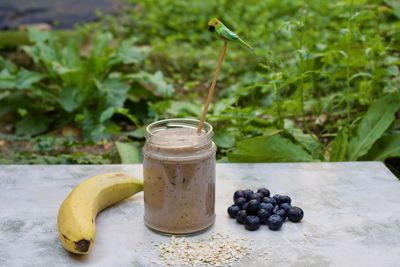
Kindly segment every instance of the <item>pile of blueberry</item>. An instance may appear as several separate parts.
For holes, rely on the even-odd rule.
[[[279,230],[285,221],[287,219],[292,222],[296,223],[301,221],[304,215],[303,209],[291,205],[291,199],[289,196],[276,194],[272,197],[270,197],[270,191],[265,188],[261,188],[255,193],[249,189],[236,191],[233,196],[234,204],[227,209],[228,213],[231,218],[236,218],[237,223],[244,224],[246,229],[253,231],[258,229],[261,224],[265,224],[272,230]]]

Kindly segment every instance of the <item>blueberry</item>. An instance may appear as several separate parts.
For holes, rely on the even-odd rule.
[[[282,203],[279,207],[280,209],[284,209],[286,211],[292,207],[291,204],[287,203]]]
[[[240,211],[240,207],[236,205],[231,205],[233,206],[230,206],[227,210],[228,213],[231,218],[235,218],[235,215]]]
[[[249,199],[249,197],[253,194],[255,193],[251,190],[249,189],[247,189],[245,190],[244,191],[246,197],[245,197],[248,201]]]
[[[266,210],[264,209],[260,209],[257,214],[257,215],[260,219],[262,223],[267,223],[268,218],[271,216],[271,211]]]
[[[264,203],[269,203],[273,205],[275,208],[276,202],[276,200],[275,199],[271,197],[272,198],[268,197],[264,197],[263,200]]]
[[[252,231],[256,230],[260,227],[261,221],[259,217],[251,215],[246,217],[244,222],[245,226],[246,229]]]
[[[304,213],[302,209],[298,207],[291,207],[287,212],[289,221],[293,222],[297,222],[296,223],[301,221],[304,215]]]
[[[282,195],[281,197],[280,195],[280,203],[278,203],[279,205],[285,203],[291,204],[291,199],[290,197],[286,195]]]
[[[239,197],[239,198],[235,200],[235,205],[239,206],[240,208],[247,202],[245,198],[241,197]]]
[[[241,224],[243,224],[245,219],[247,216],[247,212],[244,210],[242,210],[238,212],[235,217],[237,222]]]
[[[283,220],[284,221],[286,220],[287,216],[287,214],[285,210],[280,208],[276,209],[274,209],[273,213],[276,215],[280,216]]]
[[[280,229],[283,223],[283,219],[278,215],[272,215],[268,218],[267,222],[268,228],[275,231]]]
[[[273,198],[276,202],[277,205],[280,205],[281,204],[280,199],[282,196],[278,194],[275,194],[273,197]]]
[[[282,196],[279,194],[275,194],[271,197],[274,198],[276,200]]]
[[[247,210],[248,204],[248,202],[247,202],[240,208],[243,210]]]
[[[241,197],[247,198],[245,196],[245,192],[242,190],[239,190],[235,191],[235,192],[233,196],[233,201],[237,201],[235,200]]]
[[[253,193],[255,194],[250,195],[247,200],[249,201],[255,199],[260,202],[262,201],[262,195],[258,193]]]
[[[265,188],[261,188],[257,190],[257,193],[261,194],[263,198],[264,197],[270,197],[270,191],[267,189]]]
[[[260,209],[264,209],[269,211],[271,212],[274,208],[274,207],[271,203],[267,203],[264,202],[260,203]]]
[[[247,209],[247,214],[252,215],[256,215],[257,213],[260,208],[260,202],[259,202],[255,199],[248,201],[248,205],[246,211]]]

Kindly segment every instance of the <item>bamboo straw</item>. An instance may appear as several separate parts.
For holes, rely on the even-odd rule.
[[[205,119],[206,119],[206,115],[215,90],[216,84],[218,77],[222,64],[227,48],[228,42],[224,40],[224,45],[220,53],[218,60],[217,68],[214,75],[208,94],[207,99],[204,106],[200,121],[198,125],[197,132],[197,133],[201,133]]]

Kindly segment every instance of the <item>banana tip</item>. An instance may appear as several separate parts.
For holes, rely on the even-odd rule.
[[[75,244],[75,248],[78,252],[83,253],[87,253],[89,249],[91,241],[90,243],[90,241],[85,239],[82,239],[76,242],[74,242]]]

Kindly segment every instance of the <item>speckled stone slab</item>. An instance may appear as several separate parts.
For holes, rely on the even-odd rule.
[[[233,266],[400,266],[400,181],[380,162],[357,162],[350,163],[246,164],[217,164],[217,171],[216,224],[206,232],[189,238],[196,239],[218,232],[252,239],[253,250],[249,256]],[[161,266],[155,244],[168,241],[168,237],[159,235],[146,228],[143,222],[143,193],[138,194],[100,213],[97,219],[97,236],[93,250],[89,255],[75,256],[68,254],[58,241],[56,225],[58,208],[69,191],[83,179],[100,173],[114,171],[125,171],[137,177],[142,177],[142,165],[62,166],[34,166],[2,165],[0,171],[0,266]],[[294,204],[302,207],[306,214],[301,224],[285,223],[280,231],[275,232],[268,230],[265,225],[255,232],[247,232],[243,226],[228,218],[225,208],[232,203],[232,193],[239,188],[248,188],[255,189],[264,185],[274,193],[291,195]]]

